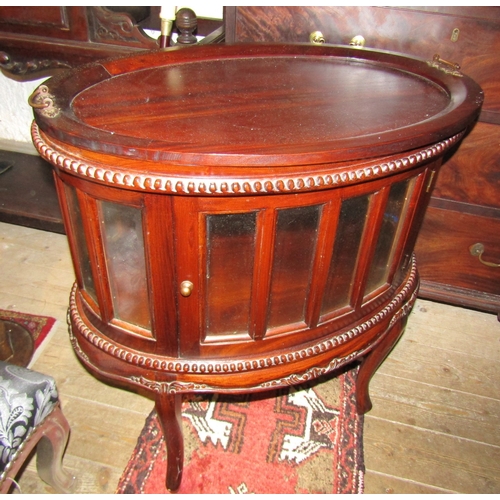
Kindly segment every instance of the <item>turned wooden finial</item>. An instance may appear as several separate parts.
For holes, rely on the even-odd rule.
[[[197,43],[196,36],[193,34],[197,27],[197,19],[196,15],[194,11],[188,8],[183,8],[176,12],[176,16],[175,23],[179,32],[176,44],[183,45],[193,44]]]

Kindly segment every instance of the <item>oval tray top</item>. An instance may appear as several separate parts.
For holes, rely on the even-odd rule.
[[[455,76],[433,67],[424,61],[392,53],[351,47],[329,46],[251,44],[202,46],[168,49],[97,63],[54,77],[43,86],[44,97],[49,97],[50,103],[34,105],[36,120],[45,137],[89,152],[151,162],[171,166],[194,166],[271,167],[327,164],[387,156],[438,142],[464,130],[478,116],[483,96],[480,87],[468,77]]]

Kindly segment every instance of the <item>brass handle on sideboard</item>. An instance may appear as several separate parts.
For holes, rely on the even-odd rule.
[[[360,35],[357,35],[350,40],[349,44],[350,46],[359,47],[364,47],[366,42],[365,41],[364,37]]]
[[[321,31],[315,31],[309,34],[309,42],[315,45],[320,45],[325,43],[325,39]],[[360,35],[357,35],[350,40],[349,45],[356,47],[364,47],[365,43],[364,37]]]
[[[325,43],[325,39],[321,31],[315,31],[309,34],[309,42],[315,45],[320,45],[324,43]]]
[[[476,243],[469,248],[470,254],[473,256],[477,256],[480,262],[485,265],[489,267],[491,267],[500,268],[500,264],[495,263],[486,261],[482,258],[482,254],[484,253],[485,249],[484,245],[481,243]]]

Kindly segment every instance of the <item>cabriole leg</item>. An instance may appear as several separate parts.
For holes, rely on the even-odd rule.
[[[69,436],[70,431],[70,427],[59,406],[57,406],[47,418],[43,425],[43,435],[37,445],[37,467],[38,473],[42,480],[49,484],[59,493],[70,493],[75,483],[75,478],[64,470],[62,466],[62,460]]]
[[[359,414],[364,414],[371,410],[372,404],[369,394],[369,383],[373,375],[398,341],[405,329],[407,316],[397,320],[379,344],[365,356],[360,366],[357,378],[356,388],[357,410]]]
[[[182,418],[181,406],[182,404],[182,395],[178,394],[161,394],[156,397],[156,409],[162,428],[166,443],[167,453],[167,463],[166,488],[170,491],[176,491],[179,487],[181,482],[183,467],[184,446],[183,441]]]

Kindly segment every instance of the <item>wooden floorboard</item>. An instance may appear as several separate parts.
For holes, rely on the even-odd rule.
[[[369,416],[394,421],[432,431],[440,432],[475,441],[483,441],[487,435],[489,444],[500,446],[500,434],[497,429],[500,421],[500,401],[496,399],[470,394],[412,380],[397,378],[381,374],[373,380],[370,387],[372,394],[373,408]]]
[[[500,448],[480,442],[467,440],[451,435],[432,431],[413,426],[405,425],[395,421],[370,417],[365,420],[364,435],[365,450],[368,454],[366,464],[369,469],[458,493],[497,493],[500,482],[499,464],[500,460]]]
[[[417,299],[404,336],[375,375],[369,388],[374,407],[365,417],[364,436],[365,474],[365,493],[433,494],[442,493],[500,493],[500,368],[500,324],[494,315]],[[64,412],[71,424],[72,433],[65,457],[65,467],[79,477],[75,493],[113,493],[146,418],[153,406],[153,402],[142,396],[107,385],[95,379],[79,363],[71,347],[67,333],[66,316],[69,293],[74,277],[65,236],[8,224],[0,223],[0,308],[28,312],[56,317],[58,324],[52,336],[33,366],[36,370],[50,374],[56,379]],[[51,489],[38,478],[33,458],[18,479],[23,493],[52,493]]]

